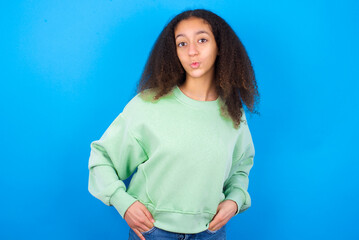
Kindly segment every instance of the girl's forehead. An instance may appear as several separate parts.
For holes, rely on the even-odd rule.
[[[191,31],[206,30],[211,32],[211,28],[208,22],[205,20],[201,18],[194,17],[190,17],[190,18],[182,20],[176,25],[175,29],[175,33],[178,33],[186,31]]]

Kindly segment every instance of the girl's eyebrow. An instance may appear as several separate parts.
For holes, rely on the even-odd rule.
[[[199,31],[198,32],[197,30],[196,35],[203,33],[208,34],[206,35],[210,35],[207,31],[201,30]],[[174,38],[176,39],[181,36],[185,36],[185,34],[179,34]]]

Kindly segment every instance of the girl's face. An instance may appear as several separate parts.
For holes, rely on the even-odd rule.
[[[214,73],[214,65],[218,51],[216,41],[209,24],[205,22],[202,18],[192,17],[188,19],[180,21],[177,25],[174,32],[175,36],[177,55],[182,65],[186,72],[187,77],[196,78],[207,78],[212,80]]]

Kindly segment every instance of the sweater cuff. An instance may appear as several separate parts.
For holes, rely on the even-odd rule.
[[[232,200],[236,202],[238,209],[237,207],[237,211],[234,216],[235,216],[240,212],[241,208],[245,201],[245,194],[239,189],[233,188],[229,194],[225,197],[225,200]]]
[[[126,211],[137,199],[133,197],[125,191],[123,189],[119,189],[111,196],[110,200],[110,204],[116,208],[116,209],[122,217],[124,220],[124,216],[126,212]]]

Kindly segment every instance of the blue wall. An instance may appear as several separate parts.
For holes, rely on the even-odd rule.
[[[248,119],[256,150],[254,166],[251,171],[249,189],[252,199],[251,208],[230,220],[227,229],[228,239],[276,239],[359,239],[359,233],[356,229],[359,213],[358,154],[355,149],[358,135],[358,105],[359,7],[358,1],[203,1],[124,1],[40,1],[13,1],[1,4],[0,17],[1,42],[0,66],[1,92],[0,96],[1,134],[0,145],[2,146],[0,184],[1,190],[0,239],[127,239],[129,227],[113,207],[108,207],[88,193],[88,161],[90,150],[90,142],[99,138],[132,96],[150,50],[156,38],[166,23],[178,13],[189,8],[206,8],[219,14],[233,27],[245,46],[252,61],[261,94],[260,115],[249,115]]]

